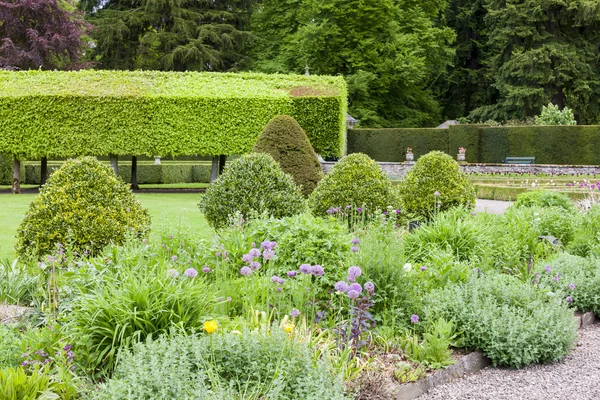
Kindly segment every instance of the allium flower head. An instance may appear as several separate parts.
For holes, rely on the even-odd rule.
[[[312,270],[312,266],[309,264],[302,264],[299,268],[300,272],[304,273],[305,274],[311,274]]]
[[[362,289],[363,290],[360,284],[358,283],[352,283],[349,287],[349,291],[355,291],[359,293],[362,293]]]
[[[426,271],[427,269],[427,267],[425,266],[421,266],[420,269],[422,271]]]
[[[210,273],[211,271],[211,270],[208,266],[205,266],[202,268],[202,272],[206,274],[206,273]]]
[[[258,270],[260,267],[260,263],[255,261],[254,261],[249,264],[249,267],[254,271]]]
[[[338,281],[334,286],[335,290],[341,292],[347,292],[349,289],[349,285],[344,281]]]
[[[570,283],[568,287],[570,290],[574,290],[576,287],[576,285],[572,283],[571,284]]]
[[[294,271],[289,271],[287,272],[287,276],[291,278],[296,276],[297,275],[297,271],[293,270]]]
[[[353,281],[358,277],[362,275],[362,270],[357,266],[351,266],[348,270],[348,276],[353,278]]]
[[[400,214],[402,212],[398,209],[396,209],[395,212],[396,214]]]
[[[546,273],[547,272],[550,272],[551,270],[551,268],[548,264],[545,268]]]
[[[324,270],[322,266],[320,265],[314,265],[311,271],[312,275],[317,276],[319,277],[324,275]]]
[[[373,283],[369,281],[364,284],[364,288],[368,291],[368,293],[372,295],[374,293],[375,285]]]
[[[179,258],[175,255],[174,254],[171,258],[171,261],[174,262]]]
[[[296,317],[300,316],[301,312],[297,309],[296,310],[295,308],[291,310],[290,315],[292,318],[296,318]]]
[[[351,247],[351,252],[355,253],[358,252],[359,248],[358,250],[358,247],[354,246]]]
[[[240,270],[241,275],[245,276],[249,276],[252,272],[252,270],[248,267],[244,266],[246,267],[242,267]]]
[[[345,205],[345,210],[350,210],[352,208],[351,205],[347,205],[346,207]]]
[[[411,321],[413,324],[417,324],[419,321],[419,316],[415,314],[414,313],[411,317]]]
[[[285,280],[281,278],[276,275],[274,275],[271,279],[272,282],[278,284],[284,284]]]
[[[573,302],[573,300],[571,296],[568,296],[566,299],[567,302],[569,303]]]
[[[244,254],[242,257],[242,261],[246,263],[252,262],[253,258],[251,254]]]
[[[183,275],[189,278],[195,278],[198,274],[197,270],[193,268],[189,268],[185,270]]]
[[[273,258],[275,254],[273,250],[267,249],[263,251],[263,257],[265,260],[269,260]]]
[[[559,282],[560,278],[560,273],[556,275],[553,279],[555,282]]]
[[[354,290],[349,290],[347,294],[350,299],[355,299],[359,297],[359,292],[358,292]]]
[[[359,213],[361,213],[363,210],[363,208],[361,207],[359,207],[355,210]]]
[[[261,253],[260,249],[254,248],[252,248],[249,252],[248,254],[254,258],[260,257]]]
[[[174,269],[169,269],[167,272],[168,276],[170,276],[172,278],[177,278],[179,275],[178,271]]]
[[[351,242],[353,243],[351,244],[358,245],[360,243],[360,239],[358,238],[353,238]]]
[[[434,194],[435,197],[440,197],[441,195],[439,191],[435,191]]]

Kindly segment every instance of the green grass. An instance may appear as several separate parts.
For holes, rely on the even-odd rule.
[[[153,228],[154,232],[167,227],[177,228],[181,226],[189,227],[190,231],[197,233],[201,237],[210,239],[214,232],[198,208],[197,204],[201,194],[193,193],[154,193],[150,194],[137,194],[143,206],[149,210],[152,217]],[[2,224],[0,232],[0,259],[15,258],[14,245],[17,229],[31,202],[37,195],[31,194],[16,195],[4,194],[0,196],[0,220]]]

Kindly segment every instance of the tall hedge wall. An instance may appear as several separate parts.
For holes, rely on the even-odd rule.
[[[386,162],[401,162],[405,161],[406,148],[411,147],[416,158],[431,151],[438,150],[448,152],[448,129],[425,129],[395,128],[393,129],[356,129],[348,131],[348,153],[355,153],[360,152],[366,154],[377,161]]]
[[[53,157],[68,157],[80,155],[202,155],[206,156],[238,154],[249,152],[261,131],[273,116],[287,114],[297,119],[307,133],[315,150],[323,156],[340,156],[344,148],[347,93],[343,77],[251,74],[176,72],[81,71],[75,72],[45,71],[0,71],[0,153],[11,154],[26,158]]]

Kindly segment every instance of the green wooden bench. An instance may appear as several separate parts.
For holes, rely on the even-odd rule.
[[[535,164],[535,157],[506,157],[505,159],[505,163],[508,164]]]

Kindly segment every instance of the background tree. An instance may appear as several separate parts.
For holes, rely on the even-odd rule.
[[[74,11],[71,3],[52,0],[0,0],[0,68],[9,69],[54,69],[77,68],[82,52],[84,43],[82,38],[86,30],[86,26],[81,15]]]
[[[93,35],[96,45],[94,57],[103,69],[124,69],[222,71],[241,69],[248,60],[244,52],[251,38],[250,32],[246,31],[251,12],[252,0],[187,0],[171,1],[149,0],[82,0],[80,6],[90,13],[90,20],[97,28]]]

